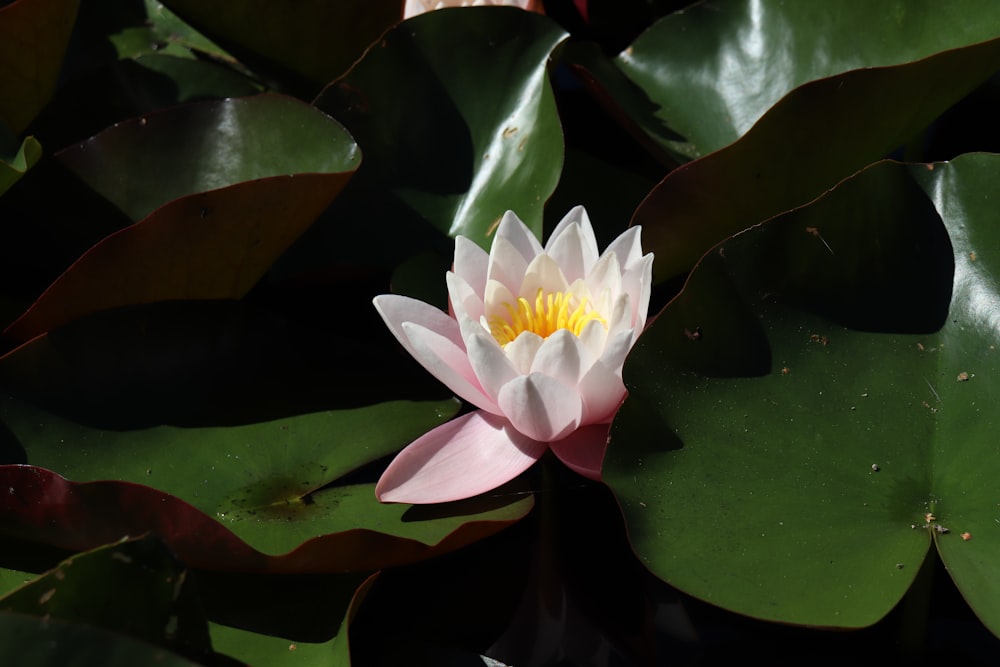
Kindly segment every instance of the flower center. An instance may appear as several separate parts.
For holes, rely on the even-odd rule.
[[[489,319],[490,332],[502,347],[515,340],[521,333],[530,332],[546,338],[561,329],[567,329],[577,336],[581,334],[585,325],[594,320],[599,321],[606,327],[608,323],[599,313],[590,307],[586,298],[580,300],[567,292],[550,292],[546,294],[539,287],[533,304],[523,297],[517,299],[515,304],[505,303],[501,304],[506,310],[509,317],[495,316]]]

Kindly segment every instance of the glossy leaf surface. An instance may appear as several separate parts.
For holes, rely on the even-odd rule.
[[[345,210],[335,209],[352,228],[373,216],[392,226],[385,228],[406,238],[428,223],[447,236],[464,235],[487,248],[494,226],[506,210],[513,210],[535,230],[540,230],[543,205],[558,183],[564,143],[546,68],[551,52],[567,35],[546,17],[512,8],[487,7],[428,12],[395,27],[348,73],[325,89],[314,103],[345,124],[365,150],[365,164],[345,200]],[[379,241],[391,253],[400,241],[384,236]],[[486,80],[493,82],[485,88],[475,83]]]
[[[656,255],[655,272],[662,280],[688,271],[700,255],[720,240],[778,214],[807,203],[859,169],[901,147],[942,112],[990,76],[1000,65],[1000,39],[943,53],[913,63],[880,69],[862,69],[800,86],[777,103],[740,139],[720,150],[672,171],[649,195],[636,211],[632,223],[642,225],[644,242]]]
[[[61,158],[90,184],[135,219],[147,216],[139,222],[107,237],[82,256],[5,333],[21,341],[90,313],[125,305],[168,300],[238,298],[247,293],[279,255],[289,247],[339,193],[361,161],[357,147],[342,127],[308,106],[286,97],[265,95],[176,108],[119,125],[62,154]]]
[[[942,52],[994,39],[1000,35],[1000,8],[988,0],[963,0],[945,5],[931,0],[892,0],[874,5],[864,0],[845,0],[820,6],[771,0],[725,0],[721,2],[701,3],[666,17],[654,24],[617,57],[616,64],[656,105],[655,117],[665,128],[656,128],[653,118],[646,126],[668,144],[677,142],[662,131],[667,128],[690,142],[695,156],[715,151],[741,137],[778,101],[799,85],[859,69],[884,68],[911,62],[931,76],[938,67],[916,62]],[[932,102],[950,97],[948,81],[932,84],[925,78],[917,96],[913,90],[908,96],[890,74],[876,74],[883,95],[867,104],[858,91],[843,91],[851,105],[864,105],[852,114],[872,122],[872,116],[889,116],[895,112],[878,107],[887,101],[897,109],[909,109],[927,99]],[[987,74],[1000,66],[995,54],[975,63],[974,51],[969,53],[967,63],[986,67]],[[830,94],[823,94],[830,103],[842,105],[846,102]],[[851,122],[845,113],[838,120]],[[827,126],[835,129],[836,119]]]
[[[377,503],[372,485],[327,486],[358,467],[392,452],[453,414],[456,403],[389,403],[364,408],[327,412],[238,427],[183,429],[171,427],[119,432],[92,429],[7,401],[2,419],[26,452],[29,466],[0,466],[4,483],[15,492],[4,496],[0,517],[4,534],[73,550],[86,549],[127,536],[153,530],[190,566],[221,570],[301,572],[363,571],[420,558],[499,530],[506,523],[519,519],[532,506],[530,497],[473,500],[429,510]]]
[[[997,474],[996,418],[991,409],[1000,362],[996,354],[996,263],[980,249],[997,245],[998,218],[981,187],[996,178],[1000,165],[994,156],[970,156],[949,164],[911,168],[927,182],[928,199],[903,165],[880,162],[813,203],[722,242],[698,264],[682,291],[642,337],[624,369],[630,395],[614,427],[604,476],[623,504],[633,546],[648,567],[675,586],[718,605],[760,618],[812,625],[856,627],[875,623],[901,599],[935,539],[958,584],[997,578],[986,556],[993,548],[989,512],[1000,500],[992,480]],[[984,622],[997,632],[1000,617],[988,587],[982,596],[963,586]],[[985,533],[981,545],[960,535]]]

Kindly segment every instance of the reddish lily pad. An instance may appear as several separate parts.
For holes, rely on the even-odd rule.
[[[6,401],[3,420],[25,450],[30,466],[0,466],[1,487],[14,490],[0,498],[0,534],[73,550],[87,549],[130,535],[154,532],[189,566],[209,569],[266,572],[328,572],[369,571],[434,555],[484,537],[523,517],[532,505],[530,496],[501,496],[476,499],[429,509],[377,503],[372,484],[330,486],[345,474],[394,451],[454,413],[456,401],[421,403],[399,402],[314,414],[237,427],[180,429],[168,426],[134,431],[110,431],[87,428],[11,400]]]
[[[800,86],[783,98],[737,141],[711,154],[675,169],[654,189],[636,211],[632,222],[643,226],[644,246],[656,254],[654,271],[661,280],[687,272],[700,256],[718,241],[780,213],[809,202],[846,177],[902,145],[953,104],[994,73],[1000,60],[1000,38],[986,42],[937,54],[912,63],[887,67],[857,70]]]
[[[0,125],[5,125],[10,134],[19,135],[46,104],[54,91],[79,5],[79,0],[21,0],[0,8],[0,113]]]
[[[265,95],[176,108],[121,124],[62,154],[61,158],[89,183],[134,218],[146,218],[103,239],[66,270],[5,333],[20,342],[90,313],[124,305],[170,300],[239,298],[248,292],[279,255],[286,250],[339,193],[361,161],[355,142],[338,124],[312,108],[283,96]]]

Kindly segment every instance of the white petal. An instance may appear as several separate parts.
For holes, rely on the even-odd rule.
[[[622,292],[616,299],[612,305],[611,314],[607,321],[609,338],[613,338],[621,332],[625,330],[629,330],[633,329],[633,319],[634,315],[629,294]]]
[[[580,424],[583,408],[581,399],[576,389],[545,375],[534,374],[526,376],[520,376],[505,385],[501,390],[498,402],[505,415],[517,430],[531,439],[547,442],[564,438]]]
[[[634,330],[626,329],[608,338],[600,360],[609,370],[620,374],[625,360],[634,342]]]
[[[474,372],[465,349],[436,332],[411,322],[406,322],[401,326],[410,343],[411,353],[421,365],[457,395],[480,408],[497,415],[501,412],[495,400],[484,392]]]
[[[481,301],[484,296],[487,271],[489,263],[489,255],[482,248],[472,241],[459,235],[455,240],[455,250],[453,270],[455,274],[462,278],[474,291]]]
[[[468,355],[471,366],[484,390],[492,399],[496,400],[502,387],[520,374],[511,363],[504,351],[492,336],[481,334],[468,337]]]
[[[583,372],[585,372],[594,361],[602,355],[607,339],[607,329],[604,323],[597,320],[592,320],[585,325],[579,337],[581,343],[587,350]]]
[[[612,253],[603,255],[596,263],[587,277],[586,281],[591,294],[596,298],[600,298],[602,295],[609,294],[612,298],[622,291],[622,272],[616,255]]]
[[[504,351],[514,367],[519,373],[525,375],[529,374],[535,357],[545,340],[540,336],[532,332],[522,332],[516,339],[505,347]]]
[[[633,325],[639,331],[643,331],[648,314],[652,277],[653,254],[647,254],[638,263],[628,268],[623,277],[623,289],[630,294],[633,308]]]
[[[535,356],[531,369],[532,373],[540,373],[558,380],[571,387],[575,387],[581,376],[581,368],[582,364],[581,355],[583,348],[581,341],[569,330],[561,329],[546,338]]]
[[[535,257],[525,258],[515,246],[506,238],[498,237],[494,241],[491,249],[487,271],[487,282],[484,300],[488,302],[489,282],[494,281],[501,283],[514,293],[518,292],[530,260]]]
[[[571,282],[586,277],[598,258],[597,247],[592,235],[588,238],[583,232],[580,225],[574,224],[567,227],[558,236],[554,235],[546,246],[545,252],[553,258],[561,268],[567,280]]]
[[[639,260],[642,255],[641,242],[641,226],[636,226],[628,229],[620,235],[607,247],[602,255],[615,254],[621,266],[626,267]]]
[[[615,370],[601,362],[597,362],[578,383],[579,392],[582,398],[584,409],[581,424],[603,423],[610,420],[617,411],[626,395],[626,389],[622,380],[620,366]]]
[[[554,259],[546,254],[541,254],[532,261],[527,268],[521,285],[518,294],[533,303],[540,288],[544,293],[555,292],[563,292],[568,290],[569,285],[559,266]]]
[[[542,247],[535,235],[512,211],[507,211],[501,220],[494,242],[494,247],[496,242],[502,239],[515,248],[526,263],[542,252]]]
[[[595,257],[599,254],[595,234],[588,215],[583,206],[576,206],[566,214],[554,229],[546,245],[547,251],[560,242],[560,238],[571,226],[578,226],[582,241],[587,248],[587,252]]]

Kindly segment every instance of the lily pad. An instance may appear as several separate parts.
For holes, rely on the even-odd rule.
[[[0,466],[0,477],[11,492],[0,501],[0,532],[8,536],[74,550],[88,549],[130,535],[154,532],[189,566],[223,571],[288,572],[330,572],[369,571],[430,556],[482,538],[523,517],[531,506],[531,497],[507,496],[473,499],[432,509],[380,504],[375,498],[373,484],[331,485],[347,473],[396,450],[455,413],[456,401],[419,403],[398,402],[306,415],[246,426],[186,429],[162,427],[133,431],[109,431],[87,428],[10,399],[3,406],[3,420],[20,441],[30,465]]]
[[[23,0],[0,7],[0,92],[0,122],[12,135],[19,135],[46,104],[55,88],[79,6],[79,0]]]
[[[0,610],[34,615],[48,619],[82,622],[122,634],[194,658],[203,658],[211,654],[207,624],[194,595],[187,571],[177,563],[159,540],[148,537],[104,546],[73,557],[43,575],[0,597]]]
[[[4,193],[26,173],[42,156],[42,146],[34,137],[29,136],[24,139],[14,155],[10,156],[0,153],[0,196]],[[0,147],[4,143],[0,141]]]
[[[139,223],[112,234],[83,254],[5,333],[20,342],[90,313],[124,305],[168,300],[238,298],[246,294],[274,261],[304,231],[339,193],[361,161],[357,146],[342,127],[314,109],[284,96],[264,95],[174,108],[116,126],[59,156],[75,172]]]
[[[995,519],[1000,493],[993,481],[1000,472],[994,409],[1000,374],[997,275],[996,247],[1000,220],[988,198],[1000,170],[996,156],[970,155],[949,163],[917,167],[881,162],[856,175],[813,203],[723,241],[700,261],[683,289],[641,338],[624,368],[630,394],[613,427],[604,476],[622,504],[635,552],[655,574],[682,590],[720,606],[758,618],[815,626],[862,627],[876,622],[901,600],[934,542],[971,607],[994,633],[1000,633],[1000,572],[990,555],[998,548]]]
[[[309,245],[289,260],[308,265],[310,253],[342,258],[347,248],[379,246],[380,254],[365,261],[381,261],[392,267],[420,248],[442,240],[427,241],[428,232],[466,236],[486,248],[496,224],[507,210],[513,210],[539,234],[541,230],[543,206],[557,185],[563,161],[562,133],[546,68],[553,50],[567,35],[545,16],[508,7],[483,7],[422,14],[393,28],[346,75],[326,87],[314,104],[345,124],[365,150],[365,164],[328,221],[308,235]]]
[[[294,3],[276,3],[263,0],[223,0],[210,5],[192,0],[167,0],[164,4],[193,26],[210,36],[246,63],[295,86],[317,89],[345,72],[386,29],[399,22],[402,14],[400,0],[342,0],[334,3],[316,0]]]
[[[872,73],[882,85],[872,87],[880,96],[867,102],[856,90],[841,91],[840,97],[822,93],[832,104],[856,106],[856,110],[835,117],[842,122],[873,119],[867,108],[876,109],[876,118],[900,113],[889,108],[912,110],[925,103],[950,105],[952,82],[945,79],[940,86],[918,76],[906,83],[920,83],[908,92],[898,86],[905,80],[892,76],[891,67],[911,63],[930,77],[941,66],[932,62],[937,54],[972,46],[968,54],[953,53],[975,72],[981,68],[988,74],[997,68],[996,56],[977,55],[979,44],[999,37],[1000,7],[989,0],[963,0],[945,5],[933,0],[889,0],[875,4],[861,0],[843,0],[818,6],[777,1],[726,0],[710,3],[701,3],[658,20],[613,61],[659,108],[643,127],[667,147],[684,148],[674,134],[689,142],[691,156],[705,155],[740,138],[775,104],[798,86],[859,69],[885,68],[884,74]],[[840,123],[832,122],[825,126],[841,137],[836,129]],[[833,86],[851,85],[834,78]],[[817,107],[827,106],[819,99],[813,100]]]
[[[686,273],[702,254],[720,240],[778,214],[809,202],[843,179],[904,145],[949,107],[989,77],[1000,63],[1000,38],[936,54],[908,64],[857,70],[805,84],[793,90],[765,113],[756,124],[734,143],[670,172],[635,212],[632,223],[642,225],[644,246],[655,253],[654,272],[660,280]]]

